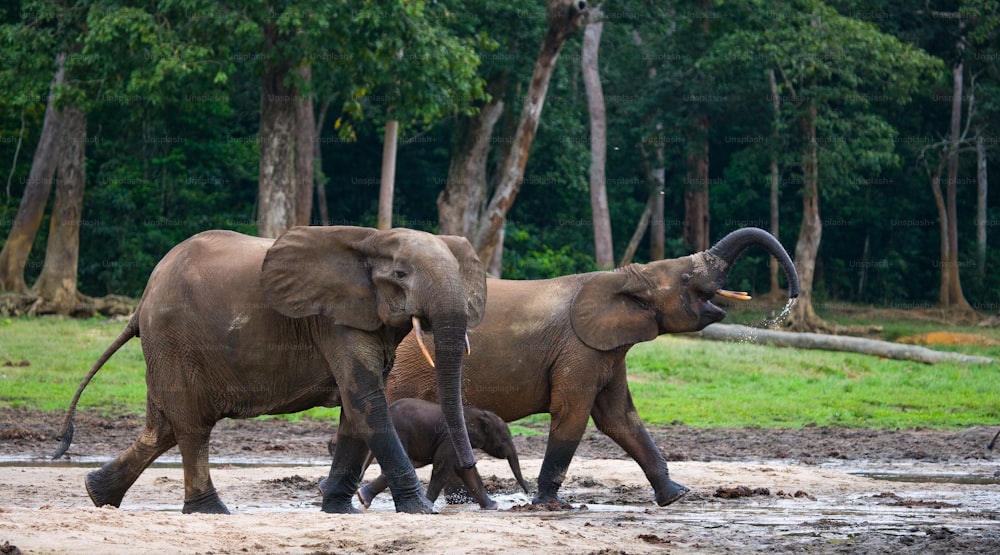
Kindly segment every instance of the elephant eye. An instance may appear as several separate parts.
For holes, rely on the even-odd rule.
[[[402,270],[395,270],[394,274],[396,278],[401,280],[406,278],[408,274],[407,273],[406,271]]]

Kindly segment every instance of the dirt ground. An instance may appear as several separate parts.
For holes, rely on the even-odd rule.
[[[499,511],[480,511],[476,505],[437,502],[439,515],[396,515],[389,493],[382,494],[368,511],[359,515],[330,515],[320,512],[316,483],[328,473],[326,442],[334,428],[320,422],[225,421],[218,424],[212,440],[213,480],[233,516],[182,515],[183,478],[176,449],[169,452],[139,478],[119,509],[93,507],[83,487],[83,475],[130,444],[142,426],[139,418],[108,419],[85,413],[77,417],[75,440],[66,460],[55,463],[47,461],[56,444],[50,437],[61,423],[51,415],[19,410],[0,411],[0,553],[333,553],[737,553],[757,551],[807,553],[1000,553],[1000,453],[984,448],[997,429],[978,427],[957,431],[908,430],[888,431],[809,428],[801,430],[701,429],[678,425],[650,430],[670,462],[672,477],[693,491],[670,507],[652,504],[652,490],[638,466],[602,434],[590,429],[581,444],[561,492],[569,507],[532,508],[527,495],[519,491],[504,462],[481,456],[479,468],[500,506]],[[545,451],[545,429],[542,434],[515,438],[525,473],[533,483]],[[417,471],[425,481],[430,469]]]

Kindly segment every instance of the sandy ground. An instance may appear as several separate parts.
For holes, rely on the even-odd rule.
[[[692,492],[668,508],[652,504],[652,490],[638,466],[598,433],[589,431],[561,492],[572,508],[530,511],[529,497],[518,490],[504,462],[482,457],[478,468],[500,504],[499,511],[480,511],[475,504],[451,505],[439,498],[437,515],[396,515],[389,493],[382,494],[368,511],[357,515],[331,515],[320,512],[317,483],[329,470],[322,439],[330,433],[324,425],[271,422],[226,422],[213,436],[213,480],[233,515],[182,515],[183,480],[176,451],[169,452],[132,487],[120,509],[94,507],[83,489],[83,476],[134,438],[140,421],[84,418],[68,462],[50,463],[43,456],[55,445],[41,430],[35,414],[0,414],[0,512],[0,553],[337,553],[737,553],[759,551],[813,553],[1000,553],[1000,456],[982,448],[996,430],[978,428],[956,432],[874,432],[817,429],[793,432],[754,430],[709,431],[670,426],[653,432],[661,446],[681,441],[686,459],[669,462],[674,479],[692,488]],[[533,482],[541,463],[545,437],[518,438],[525,475]],[[812,454],[794,453],[795,446],[813,442]],[[730,445],[728,457],[712,453],[720,445]],[[857,456],[872,452],[884,453],[881,457]],[[425,481],[430,469],[417,470]]]

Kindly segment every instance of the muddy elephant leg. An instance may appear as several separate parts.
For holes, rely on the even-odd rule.
[[[369,449],[378,461],[394,499],[397,512],[420,513],[433,513],[433,505],[424,496],[415,471],[391,423],[385,397],[381,370],[372,372],[355,363],[353,373],[340,372],[336,377],[342,396],[343,404],[334,457],[329,476],[323,486],[323,501],[322,508],[325,512],[344,513],[357,512],[351,502],[355,494]]]
[[[185,432],[177,435],[177,443],[181,453],[185,484],[185,497],[182,512],[186,514],[191,513],[230,514],[228,509],[218,496],[211,479],[209,469],[209,444],[210,434],[215,422],[210,420],[199,424],[195,423],[185,428]]]
[[[558,386],[553,386],[553,400],[550,406],[551,420],[549,437],[545,454],[538,478],[538,490],[532,502],[538,504],[563,501],[558,497],[558,491],[565,479],[567,470],[585,430],[589,416],[587,409],[592,403],[592,398],[580,398],[579,385],[569,388],[576,395],[558,392]]]
[[[145,469],[159,456],[176,444],[173,430],[162,413],[147,401],[147,416],[143,431],[138,439],[112,461],[104,465],[99,469],[87,474],[85,484],[89,496],[96,506],[110,505],[119,507],[126,492]]]
[[[625,373],[623,368],[611,384],[597,395],[592,413],[596,427],[623,448],[641,467],[654,490],[657,505],[664,506],[674,502],[689,492],[689,488],[675,482],[670,478],[667,464],[660,451],[648,433],[634,406],[625,378]]]

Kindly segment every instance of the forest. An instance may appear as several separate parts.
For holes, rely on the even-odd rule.
[[[13,0],[0,11],[0,290],[29,299],[29,304],[7,303],[9,312],[78,314],[91,297],[140,295],[152,268],[173,245],[205,229],[229,229],[273,238],[292,225],[400,226],[467,237],[494,275],[512,279],[537,279],[691,254],[741,226],[771,230],[793,256],[803,284],[795,321],[814,328],[825,309],[849,304],[944,311],[958,319],[977,319],[1000,313],[1000,248],[989,247],[1000,222],[1000,199],[989,193],[1000,145],[1000,7],[991,0],[794,0],[772,1],[397,0],[134,0]],[[785,285],[764,252],[748,251],[730,275],[728,288],[762,295]]]

